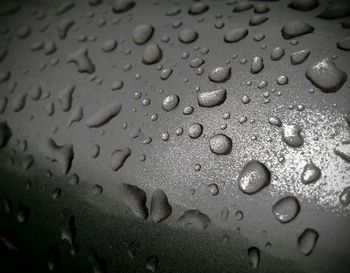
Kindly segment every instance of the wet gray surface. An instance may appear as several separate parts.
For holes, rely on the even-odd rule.
[[[4,1],[0,3],[0,195],[3,205],[0,211],[0,246],[5,272],[47,271],[74,272],[349,272],[350,238],[350,170],[349,129],[350,99],[348,77],[350,72],[348,47],[350,6],[346,1],[285,1],[111,1],[88,0],[80,1]]]

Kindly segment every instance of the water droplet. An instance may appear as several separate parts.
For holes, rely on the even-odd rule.
[[[263,15],[252,15],[254,16],[250,18],[249,23],[250,26],[256,26],[261,24],[267,21],[269,18]]]
[[[34,157],[31,155],[27,155],[23,158],[22,162],[22,166],[23,170],[27,170],[31,168],[33,166],[34,162]]]
[[[195,68],[196,68],[200,66],[204,63],[204,60],[201,58],[195,58],[191,60],[190,63],[190,67]]]
[[[280,75],[277,79],[277,83],[280,85],[284,85],[288,83],[288,77],[283,75],[281,77]]]
[[[250,9],[253,8],[254,5],[253,4],[248,2],[249,1],[243,1],[236,3],[236,4],[234,8],[233,7],[233,12],[242,12]]]
[[[199,164],[195,164],[194,170],[198,172],[199,171],[201,170],[201,165]]]
[[[168,199],[165,193],[161,190],[158,189],[153,192],[151,203],[150,212],[150,217],[153,222],[158,223],[166,219],[171,215],[172,211],[172,206],[169,204]]]
[[[214,154],[221,155],[226,155],[230,153],[232,149],[232,140],[227,135],[223,134],[217,134],[211,137],[210,136],[209,143],[210,149]]]
[[[46,138],[40,143],[39,148],[40,152],[46,157],[52,161],[57,161],[59,164],[63,173],[67,174],[71,166],[73,159],[74,155],[73,146],[70,144],[63,145],[61,146],[57,145],[55,141],[51,138]]]
[[[62,110],[65,111],[69,111],[71,107],[73,99],[73,93],[75,89],[75,85],[68,85],[59,92],[58,97],[59,100],[62,106]]]
[[[304,168],[301,176],[301,180],[303,184],[307,184],[316,182],[321,176],[321,170],[316,166],[314,164],[311,160],[310,162],[306,164]]]
[[[125,12],[129,10],[135,6],[135,2],[131,0],[116,0],[113,5],[113,11],[116,13],[120,13]]]
[[[302,145],[304,141],[301,135],[301,129],[299,125],[289,125],[287,124],[283,126],[282,134],[282,138],[285,143],[292,147],[298,147]]]
[[[340,203],[344,206],[348,206],[350,203],[350,186],[348,187],[346,187],[341,193],[339,197]]]
[[[305,74],[307,79],[311,81],[313,85],[314,85],[326,93],[330,93],[338,91],[342,86],[345,82],[347,78],[347,74],[343,71],[337,67],[335,65],[329,58],[327,58],[310,65]]]
[[[260,252],[258,248],[256,247],[250,247],[248,250],[248,254],[250,266],[253,268],[258,268],[260,261]]]
[[[68,32],[72,27],[75,23],[75,21],[67,18],[63,18],[58,22],[57,27],[58,35],[60,39],[63,39],[67,37],[68,33]]]
[[[186,115],[191,115],[194,111],[194,110],[193,106],[188,106],[183,109],[183,114]]]
[[[18,222],[23,224],[23,223],[27,222],[30,215],[30,209],[27,207],[21,204],[19,204],[18,207],[17,216],[17,220]]]
[[[334,148],[334,153],[339,156],[343,159],[349,163],[350,163],[350,142],[342,142],[341,144],[337,145],[335,149]]]
[[[55,15],[61,15],[67,12],[72,9],[75,5],[75,3],[65,0],[67,1],[63,1],[57,8],[55,12]]]
[[[133,212],[135,216],[141,219],[147,219],[148,215],[148,210],[146,206],[146,201],[147,199],[146,194],[143,190],[138,187],[137,186],[123,183],[120,187],[121,195],[123,201],[128,208]]]
[[[291,62],[293,65],[297,65],[302,63],[306,61],[306,60],[309,56],[311,54],[310,50],[306,49],[304,49],[302,50],[296,51],[292,53],[291,54],[290,56]]]
[[[238,210],[240,211],[236,211],[235,214],[235,220],[239,221],[243,220],[244,216],[242,211]]]
[[[350,6],[344,3],[332,3],[330,4],[316,17],[328,20],[336,19],[348,16],[350,13]]]
[[[319,237],[319,235],[317,231],[313,229],[308,228],[303,231],[303,233],[298,237],[298,241],[297,243],[299,252],[304,255],[310,255],[314,249],[314,248]]]
[[[6,122],[0,122],[0,148],[6,147],[7,144],[12,135],[11,130],[8,126]]]
[[[88,49],[86,48],[82,48],[68,55],[67,58],[68,63],[75,63],[77,66],[78,72],[82,73],[85,72],[89,74],[91,74],[95,71],[95,67],[88,55]]]
[[[163,56],[162,51],[158,45],[153,43],[152,44],[148,44],[144,50],[142,60],[143,63],[148,65],[156,63],[160,61],[162,57]]]
[[[262,71],[263,67],[264,69],[263,59],[259,57],[254,57],[252,60],[251,68],[250,71],[252,74],[256,74]]]
[[[164,110],[169,112],[170,111],[176,108],[179,103],[180,100],[178,96],[173,94],[168,96],[163,100],[162,107]]]
[[[102,46],[102,50],[107,53],[113,51],[117,46],[117,41],[111,39],[106,41],[105,41],[103,45]]]
[[[198,33],[195,31],[191,29],[184,29],[182,30],[181,30],[178,37],[181,42],[186,43],[191,43],[198,39]]]
[[[150,25],[146,24],[141,24],[134,28],[133,32],[132,30],[133,41],[137,44],[143,44],[149,40],[152,36],[154,31],[154,27]]]
[[[246,95],[244,95],[241,100],[244,104],[248,104],[250,102],[250,98]]]
[[[83,117],[83,109],[81,105],[77,105],[72,111],[70,116],[69,117],[67,122],[67,126],[69,127],[75,122],[79,122]]]
[[[235,29],[231,29],[225,33],[224,37],[224,41],[228,43],[232,43],[237,42],[241,40],[248,35],[248,31],[247,29],[239,28],[233,28]]]
[[[256,193],[264,188],[270,184],[271,174],[267,167],[261,162],[255,160],[251,160],[245,165],[239,175],[238,180],[239,187],[242,192],[246,194],[252,194]]]
[[[52,196],[53,200],[57,200],[61,195],[61,189],[60,188],[56,188],[52,193]]]
[[[283,224],[287,223],[293,220],[299,214],[300,210],[300,206],[298,201],[295,197],[289,196],[288,196],[281,199],[274,204],[272,208],[272,211],[274,215],[279,222]]]
[[[160,73],[160,78],[163,80],[167,80],[170,76],[172,74],[173,70],[172,68],[165,68],[167,69],[163,69]]]
[[[126,148],[120,149],[115,150],[112,154],[111,157],[111,161],[110,163],[113,170],[113,171],[117,171],[118,170],[124,165],[126,160],[131,154],[131,149],[127,147]]]
[[[318,0],[292,0],[288,5],[289,8],[294,9],[300,11],[304,11],[304,12],[313,10],[319,6]]]
[[[270,10],[268,6],[264,4],[256,4],[254,8],[254,12],[257,13],[265,13],[269,11]]]
[[[226,93],[227,95],[226,89],[222,88],[216,90],[203,92],[199,94],[197,99],[198,101],[198,105],[204,107],[212,107],[220,105],[225,102],[226,98]]]
[[[284,25],[281,31],[284,39],[289,39],[311,33],[314,31],[314,27],[304,22],[295,20],[293,21],[291,21]]]
[[[178,219],[178,223],[183,226],[190,226],[196,228],[200,230],[204,230],[210,225],[211,221],[209,217],[205,214],[201,213],[200,211],[196,209],[197,210],[188,210]]]
[[[117,102],[113,102],[104,106],[96,112],[89,118],[86,121],[86,125],[89,127],[100,127],[104,125],[111,120],[111,119],[119,114],[121,110],[121,104]]]
[[[210,71],[209,76],[208,76],[210,80],[214,82],[221,83],[225,82],[230,79],[231,75],[231,68],[225,67],[217,67]]]
[[[203,130],[203,126],[202,125],[198,123],[195,123],[191,125],[188,130],[188,133],[191,138],[195,139],[201,136]]]
[[[27,93],[23,92],[25,93],[20,93],[13,97],[12,102],[12,108],[14,112],[18,112],[22,110],[25,107],[26,103]]]
[[[350,37],[348,37],[350,36],[346,37],[337,42],[337,46],[338,48],[343,50],[348,51],[350,50]]]
[[[192,15],[197,15],[201,14],[205,12],[209,9],[209,6],[206,4],[202,2],[195,2],[197,3],[193,3],[191,7],[189,8],[188,13]]]

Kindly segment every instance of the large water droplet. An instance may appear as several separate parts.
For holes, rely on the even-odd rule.
[[[220,105],[225,102],[226,98],[226,93],[227,95],[226,89],[222,88],[216,90],[203,92],[199,94],[197,99],[198,101],[198,105],[204,107],[212,107]]]
[[[203,130],[203,126],[202,125],[198,123],[195,123],[191,125],[188,130],[188,133],[191,138],[195,139],[201,136]]]
[[[180,100],[178,96],[174,94],[170,95],[163,99],[162,107],[165,111],[169,111],[168,112],[176,108],[179,103]]]
[[[284,25],[281,31],[284,39],[289,39],[311,33],[314,31],[314,27],[304,22],[295,20],[296,21],[291,21]]]
[[[114,171],[116,171],[120,169],[124,164],[126,160],[131,154],[131,149],[127,147],[126,148],[120,149],[115,150],[112,154],[111,157],[111,161],[110,163],[113,170]]]
[[[224,36],[224,41],[228,43],[232,43],[237,42],[241,40],[248,35],[248,31],[247,29],[239,28],[234,28],[236,29],[232,29],[226,32]]]
[[[231,68],[227,67],[217,67],[210,71],[209,76],[208,76],[210,80],[214,82],[221,83],[225,82],[230,79],[231,75]]]
[[[70,144],[63,145],[61,146],[57,145],[55,141],[51,138],[46,138],[40,143],[39,147],[39,151],[46,157],[52,161],[56,161],[59,163],[63,173],[67,174],[71,166],[73,159],[74,155],[73,146]]]
[[[313,84],[324,92],[327,93],[335,92],[339,90],[345,82],[347,78],[347,74],[343,71],[337,67],[335,65],[329,58],[327,58],[313,64],[307,69],[306,74],[306,78],[312,82]]]
[[[184,29],[180,31],[179,36],[179,40],[184,43],[191,43],[195,41],[198,37],[198,33],[195,31],[191,29]]]
[[[348,51],[350,50],[350,37],[348,37],[350,36],[346,37],[337,42],[337,46],[338,48],[343,50]]]
[[[118,115],[120,113],[122,105],[118,102],[114,102],[108,104],[104,106],[96,112],[89,118],[86,121],[86,125],[89,127],[99,127],[104,125],[114,117]]]
[[[305,62],[308,57],[311,53],[310,50],[306,49],[301,50],[297,51],[296,51],[292,53],[291,54],[290,56],[291,62],[293,65],[297,65],[302,63]]]
[[[232,140],[227,135],[223,134],[217,134],[211,137],[210,136],[209,142],[210,150],[214,153],[218,155],[226,155],[230,153],[232,149]]]
[[[146,201],[147,199],[146,194],[143,190],[138,187],[137,186],[123,183],[120,187],[121,195],[121,197],[123,201],[129,209],[133,212],[136,217],[143,219],[147,219],[148,215],[148,210],[146,206]]]
[[[255,160],[251,160],[245,165],[239,175],[238,180],[239,187],[242,192],[246,194],[252,194],[256,193],[264,188],[270,184],[271,174],[267,167],[261,162]]]
[[[191,7],[189,9],[188,13],[192,15],[196,15],[201,14],[205,12],[209,9],[209,7],[206,3],[202,2],[195,2],[197,3],[193,3]]]
[[[156,63],[160,61],[162,57],[163,56],[162,51],[158,45],[153,43],[148,45],[147,45],[143,53],[142,61],[144,64],[148,64],[148,65]]]
[[[303,231],[303,232],[298,238],[298,248],[299,252],[306,256],[311,254],[314,248],[319,237],[319,235],[317,231],[313,229],[308,228]]]
[[[291,221],[298,215],[300,210],[300,206],[298,201],[295,197],[289,196],[281,199],[274,204],[272,209],[273,213],[278,221],[283,224]]]
[[[320,18],[328,20],[336,19],[345,17],[350,15],[350,6],[346,3],[330,3],[325,9],[325,10],[320,13],[317,17]]]
[[[113,5],[113,11],[116,13],[120,13],[125,12],[129,10],[135,6],[135,2],[131,0],[116,0]]]
[[[289,125],[287,124],[283,126],[282,134],[282,138],[285,143],[292,147],[298,147],[302,145],[304,141],[301,135],[301,129],[299,125]]]
[[[152,36],[154,31],[154,27],[150,25],[146,24],[141,24],[134,28],[133,32],[132,30],[133,41],[137,44],[143,44],[149,40]]]
[[[313,10],[319,6],[318,0],[292,0],[288,5],[289,8],[294,9],[300,11],[304,11],[304,12]]]
[[[178,223],[184,226],[192,226],[200,230],[204,230],[210,225],[211,221],[209,217],[205,214],[201,213],[199,210],[188,210],[178,219]]]
[[[150,212],[150,217],[153,222],[158,223],[166,219],[171,215],[172,211],[172,206],[169,204],[168,199],[165,193],[161,190],[158,189],[153,192],[151,203]]]

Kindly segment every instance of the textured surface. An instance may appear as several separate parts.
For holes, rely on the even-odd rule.
[[[3,205],[0,210],[0,251],[4,272],[50,271],[65,272],[306,272],[349,272],[350,238],[350,113],[349,66],[350,6],[348,1],[293,0],[287,1],[171,1],[131,0],[28,1],[0,1],[0,197]]]

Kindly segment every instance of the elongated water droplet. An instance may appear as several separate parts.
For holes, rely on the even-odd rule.
[[[123,183],[120,187],[121,195],[121,197],[126,206],[133,212],[136,217],[143,219],[147,219],[148,215],[148,210],[146,206],[146,201],[147,199],[146,194],[143,190],[138,187],[137,186]]]
[[[127,147],[126,148],[120,149],[115,150],[112,154],[111,157],[111,163],[110,163],[113,170],[114,171],[116,171],[120,169],[124,164],[126,160],[131,154],[131,149]]]
[[[306,255],[306,256],[311,254],[314,249],[314,248],[319,237],[319,235],[317,231],[313,229],[308,228],[303,231],[303,232],[298,238],[298,249],[301,254]]]
[[[225,102],[226,98],[226,93],[227,95],[226,89],[222,88],[216,90],[203,92],[199,94],[197,99],[198,101],[198,105],[202,107],[212,107],[220,105]]]
[[[152,197],[150,211],[150,218],[151,218],[153,222],[158,223],[166,219],[170,216],[172,212],[172,208],[168,201],[168,199],[165,193],[161,190],[157,189],[153,194]]]

